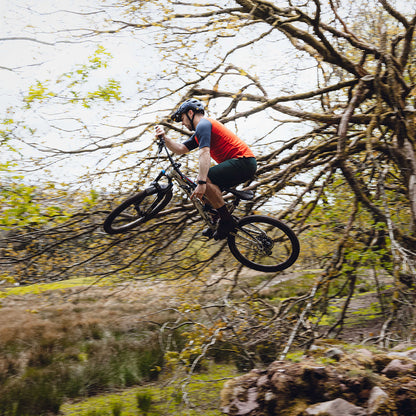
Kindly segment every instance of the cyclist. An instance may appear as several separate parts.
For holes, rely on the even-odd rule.
[[[257,162],[251,150],[244,142],[217,120],[205,117],[204,104],[196,99],[189,99],[182,103],[176,111],[172,114],[171,119],[176,122],[182,122],[183,126],[194,132],[190,138],[183,143],[179,143],[167,137],[161,126],[156,126],[156,136],[163,136],[168,149],[177,154],[184,154],[199,147],[199,172],[197,180],[197,186],[191,197],[201,199],[205,195],[210,204],[217,210],[220,218],[217,229],[213,236],[217,240],[226,238],[229,233],[234,230],[236,224],[226,206],[221,190],[238,185],[253,177],[257,168]],[[211,167],[211,157],[217,164]]]

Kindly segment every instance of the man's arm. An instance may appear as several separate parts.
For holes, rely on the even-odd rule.
[[[201,147],[199,151],[199,171],[198,180],[206,181],[208,173],[211,163],[210,148],[208,147]]]
[[[164,137],[165,143],[168,149],[175,153],[179,155],[184,154],[189,152],[189,150],[184,144],[180,143],[177,142],[165,136]]]
[[[199,169],[198,180],[207,182],[207,177],[211,162],[210,151],[210,147],[204,147],[199,149]],[[198,184],[191,196],[191,200],[193,198],[202,199],[207,189],[207,184]]]
[[[160,126],[156,126],[156,128],[155,132],[157,137],[162,136],[168,149],[176,154],[180,155],[189,152],[189,150],[184,144],[180,143],[177,142],[167,137],[162,127]]]

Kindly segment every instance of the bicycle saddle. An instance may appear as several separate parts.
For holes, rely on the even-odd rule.
[[[233,189],[234,188],[230,189],[224,189],[224,191],[232,193],[234,195],[239,198],[243,200],[249,200],[253,199],[254,195],[254,191],[250,190],[246,190],[248,191]]]

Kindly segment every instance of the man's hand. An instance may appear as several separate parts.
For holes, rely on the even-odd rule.
[[[198,184],[191,196],[190,198],[192,199],[195,198],[200,200],[201,202],[206,190],[206,184]]]
[[[166,136],[165,132],[162,126],[158,125],[156,126],[155,127],[155,133],[157,138],[161,137],[164,141],[167,148],[174,153],[179,155],[184,154],[189,152],[189,150],[184,144],[180,143],[178,143],[175,141]]]
[[[164,140],[165,138],[165,133],[163,128],[161,127],[163,126],[157,125],[155,128],[155,133],[157,138],[159,138],[161,135]]]

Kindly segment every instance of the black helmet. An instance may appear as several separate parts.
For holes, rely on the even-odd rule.
[[[200,101],[196,99],[189,99],[180,105],[180,106],[171,116],[171,120],[175,121],[176,122],[180,122],[182,114],[187,113],[188,110],[192,110],[196,113],[200,113],[204,114],[204,104]]]

